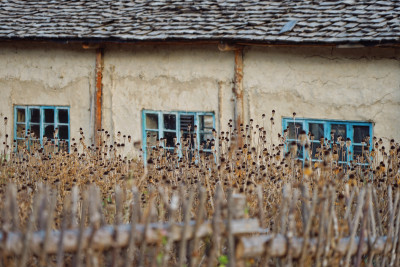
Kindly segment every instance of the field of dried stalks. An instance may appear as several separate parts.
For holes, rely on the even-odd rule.
[[[133,266],[186,266],[234,266],[295,265],[302,266],[311,264],[329,266],[338,264],[379,266],[384,265],[399,265],[400,251],[399,247],[400,207],[398,185],[400,181],[400,145],[391,139],[388,150],[376,137],[372,137],[373,148],[366,139],[364,155],[348,165],[338,165],[338,156],[344,141],[330,142],[322,139],[318,162],[297,160],[297,144],[286,144],[287,130],[279,137],[279,143],[272,144],[263,127],[251,123],[235,130],[230,121],[227,132],[214,133],[214,140],[209,140],[213,153],[191,149],[191,140],[177,140],[174,153],[163,149],[165,140],[159,140],[158,147],[148,147],[148,159],[124,157],[122,150],[129,146],[140,151],[140,146],[125,136],[113,140],[106,131],[100,131],[100,146],[88,145],[83,131],[79,140],[71,140],[70,152],[62,152],[50,145],[31,147],[21,143],[18,148],[8,136],[2,136],[0,179],[1,236],[0,247],[2,253],[1,264],[5,266],[44,265]],[[132,225],[134,220],[135,226],[142,225],[145,230],[121,243],[104,248],[98,247],[91,249],[87,242],[79,248],[79,242],[84,228],[99,229],[107,225]],[[158,241],[146,241],[150,235],[146,230],[152,224],[183,222],[211,222],[210,234],[182,238],[188,230],[184,226],[180,237],[172,238],[168,227]],[[30,247],[35,233],[66,229],[78,229],[76,243],[71,246],[71,251],[47,253],[47,238],[35,243],[42,250]],[[241,232],[231,225],[234,219],[257,219],[258,229]],[[312,136],[300,131],[297,135],[305,150],[311,152],[308,141]],[[9,233],[17,233],[19,242],[13,244]],[[32,133],[26,132],[27,145]],[[244,200],[243,205],[238,204],[242,195]],[[136,243],[134,250],[127,244]],[[221,229],[216,221],[225,224]]]

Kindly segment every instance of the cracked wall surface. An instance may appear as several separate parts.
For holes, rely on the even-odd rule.
[[[132,140],[142,140],[142,119],[141,114],[143,109],[161,111],[203,111],[214,112],[218,128],[220,122],[227,122],[233,116],[232,95],[232,80],[234,69],[234,58],[232,52],[225,53],[218,51],[217,46],[108,46],[105,51],[103,81],[104,88],[103,115],[103,122],[104,128],[110,129],[115,133],[119,131],[132,135]]]
[[[92,50],[84,50],[78,46],[71,46],[51,44],[13,43],[0,43],[0,114],[1,120],[6,116],[10,119],[7,128],[7,132],[11,138],[13,134],[13,105],[35,105],[70,106],[70,132],[71,136],[79,140],[79,128],[82,127],[88,140],[92,137],[93,129],[90,106],[93,99],[94,83],[95,52]],[[0,129],[0,134],[4,134],[4,129]],[[0,124],[3,128],[3,120]]]
[[[272,108],[276,110],[273,136],[282,131],[281,124],[282,117],[290,117],[293,112],[304,118],[368,121],[374,122],[374,136],[400,139],[400,76],[399,49],[389,48],[368,48],[346,49],[309,47],[305,48],[251,47],[244,50],[244,74],[243,81],[245,112],[245,119],[253,118],[256,124],[261,124],[261,114],[265,113],[269,119]],[[210,111],[215,113],[217,130],[226,130],[228,120],[233,118],[234,51],[220,52],[216,45],[125,45],[107,44],[104,50],[102,113],[102,127],[115,135],[118,131],[131,136],[133,140],[142,140],[142,120],[141,113],[142,109],[168,111]],[[89,141],[93,133],[95,77],[95,50],[84,50],[81,45],[23,43],[0,43],[0,116],[13,117],[13,105],[70,105],[71,117],[71,136],[79,139],[79,127],[83,129]],[[12,136],[12,119],[7,132]]]
[[[251,48],[244,52],[244,87],[248,94],[249,116],[260,122],[260,115],[265,112],[269,118],[272,109],[276,109],[275,132],[281,131],[281,117],[291,117],[293,112],[297,112],[297,117],[320,119],[328,119],[366,121],[374,122],[374,135],[381,137],[400,139],[400,78],[399,49],[389,48],[365,48],[349,49],[327,48],[285,48],[272,47],[268,48]]]

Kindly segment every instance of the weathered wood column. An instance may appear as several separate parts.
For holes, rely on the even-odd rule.
[[[95,79],[96,79],[95,101],[95,113],[94,134],[94,138],[96,146],[100,145],[100,140],[98,134],[99,130],[101,130],[102,124],[102,91],[103,87],[102,82],[102,76],[104,65],[104,49],[102,48],[97,48],[96,51],[96,68],[95,66],[96,75]]]
[[[238,145],[240,148],[243,144],[242,136],[240,132],[240,127],[244,122],[244,108],[243,85],[243,48],[240,48],[235,50],[235,83],[234,87],[235,105],[235,112],[234,110],[236,128],[238,131]]]
[[[237,45],[232,45],[224,43],[220,43],[218,47],[220,51],[234,51],[235,58],[234,75],[234,86],[233,91],[235,104],[234,105],[234,117],[235,127],[238,131],[238,138],[237,143],[240,148],[243,144],[242,136],[240,133],[240,125],[244,123],[244,115],[245,111],[244,106],[244,102],[243,79],[243,46]]]

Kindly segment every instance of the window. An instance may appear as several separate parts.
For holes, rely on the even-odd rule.
[[[46,144],[50,144],[61,149],[69,150],[70,129],[69,120],[69,107],[41,106],[14,106],[14,140],[16,140],[18,146],[25,145],[29,147],[36,146],[41,146],[45,145],[44,141],[46,140]]]
[[[176,144],[179,143],[182,149],[191,151],[195,149],[201,149],[206,152],[211,152],[211,141],[213,138],[213,130],[215,127],[215,121],[214,114],[209,112],[169,112],[153,111],[143,110],[143,149],[145,154],[145,158],[147,158],[147,149],[155,146],[160,145],[159,141],[162,137],[164,140],[163,147],[172,153]],[[181,138],[185,140],[185,144],[180,143]]]
[[[297,158],[303,160],[311,157],[312,161],[317,161],[322,159],[321,150],[322,145],[328,148],[332,148],[333,153],[336,157],[337,161],[342,164],[346,164],[353,160],[358,160],[361,156],[365,156],[362,152],[372,148],[372,123],[368,122],[339,121],[333,120],[323,120],[288,118],[283,118],[283,129],[287,129],[287,144],[296,143],[298,148],[297,151]],[[305,152],[304,137],[309,140],[311,155]]]

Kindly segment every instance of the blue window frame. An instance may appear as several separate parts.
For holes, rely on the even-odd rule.
[[[358,159],[366,149],[372,150],[373,126],[371,122],[346,121],[336,120],[323,120],[299,118],[283,118],[282,124],[284,131],[287,129],[287,135],[286,140],[287,144],[294,142],[296,142],[298,147],[297,152],[297,158],[303,160],[312,158],[312,161],[317,161],[321,159],[320,154],[321,145],[333,147],[336,146],[336,150],[338,151],[338,162],[342,164],[349,164],[350,161]],[[300,134],[303,130],[305,132],[310,144],[312,156],[305,153],[304,146],[300,139],[301,139]]]
[[[70,116],[69,107],[63,106],[14,106],[14,139],[17,143],[17,146],[24,145],[28,146],[29,148],[36,145],[41,146],[45,145],[45,141],[49,144],[56,146],[64,150],[69,150],[70,136]]]
[[[201,149],[206,152],[212,152],[211,147],[211,141],[213,138],[213,130],[215,127],[215,117],[213,112],[191,112],[171,111],[173,112],[159,111],[143,110],[142,114],[143,144],[144,158],[147,158],[147,149],[153,147],[160,145],[159,141],[162,137],[164,140],[163,144],[164,148],[172,152],[176,144],[180,142],[181,138],[186,139],[189,150],[197,149]]]

